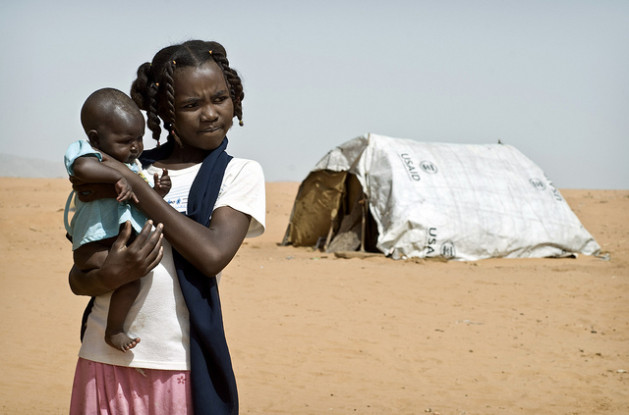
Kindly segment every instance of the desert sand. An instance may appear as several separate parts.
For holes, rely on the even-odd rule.
[[[609,255],[609,259],[585,256],[572,259],[485,260],[476,262],[396,261],[380,256],[358,259],[343,259],[310,249],[280,246],[299,183],[268,183],[267,188],[267,231],[263,236],[247,240],[220,280],[224,319],[240,392],[241,414],[262,414],[620,414],[629,414],[629,190],[562,190],[562,194],[585,226]],[[67,273],[71,265],[71,247],[64,237],[62,210],[70,188],[66,179],[0,179],[0,320],[0,414],[67,414],[74,367],[79,345],[79,322],[87,298],[74,296],[67,285]]]

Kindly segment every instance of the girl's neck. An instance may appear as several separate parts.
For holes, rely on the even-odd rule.
[[[207,151],[196,148],[192,148],[185,146],[181,146],[175,143],[173,147],[173,150],[169,157],[166,158],[155,163],[156,167],[163,167],[175,170],[189,167],[203,162],[208,153]]]

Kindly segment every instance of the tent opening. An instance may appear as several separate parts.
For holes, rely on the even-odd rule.
[[[282,245],[309,246],[329,252],[352,251],[379,252],[376,246],[378,235],[376,223],[370,212],[367,198],[360,183],[355,175],[345,171],[337,172],[329,170],[321,170],[310,173],[300,186]]]

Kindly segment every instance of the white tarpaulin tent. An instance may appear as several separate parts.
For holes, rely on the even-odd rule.
[[[412,257],[443,257],[451,259],[472,260],[494,257],[557,257],[578,254],[598,254],[600,248],[541,169],[512,146],[500,144],[482,145],[431,143],[367,134],[351,140],[333,149],[319,161],[300,187],[283,243],[298,246],[311,245],[325,246],[329,251],[352,249],[377,250],[396,259]]]

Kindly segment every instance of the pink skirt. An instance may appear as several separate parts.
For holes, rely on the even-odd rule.
[[[182,371],[146,369],[108,365],[79,358],[76,369],[72,393],[70,409],[70,415],[103,414],[123,414],[127,415],[140,414],[193,414],[190,384],[190,371]]]

